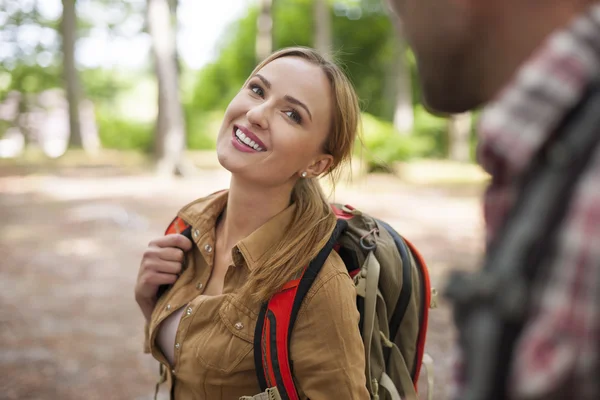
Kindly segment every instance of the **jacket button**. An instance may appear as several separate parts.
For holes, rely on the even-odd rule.
[[[179,349],[180,347],[180,343],[176,343],[175,346],[176,349]]]
[[[197,290],[202,290],[203,286],[203,285],[202,283],[198,283],[196,287],[197,287]]]
[[[196,239],[199,235],[199,230],[197,229],[196,228],[193,232],[193,235]]]
[[[167,311],[171,309],[171,305],[169,303],[165,308]]]
[[[204,248],[207,253],[211,253],[212,251],[212,247],[208,244],[206,244]]]
[[[244,328],[244,324],[242,322],[238,322],[234,325],[237,330],[240,330]]]
[[[186,312],[187,315],[191,315],[192,311],[192,309],[193,308],[189,307]]]

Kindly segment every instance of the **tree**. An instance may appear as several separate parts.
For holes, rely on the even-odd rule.
[[[330,8],[327,0],[313,0],[313,16],[314,38],[314,48],[327,57],[329,57],[332,50],[332,29]]]
[[[470,161],[470,143],[469,139],[471,128],[472,117],[470,112],[454,115],[448,120],[449,158],[455,161],[466,162]]]
[[[413,131],[414,117],[412,93],[412,81],[410,65],[407,60],[406,53],[407,49],[405,39],[399,36],[398,43],[399,52],[395,69],[396,86],[397,90],[393,121],[395,129],[402,134],[409,134]]]
[[[158,88],[158,112],[156,126],[155,155],[157,160],[158,173],[162,175],[184,174],[183,154],[185,149],[185,131],[183,110],[180,99],[179,86],[179,76],[176,58],[175,36],[171,21],[171,9],[168,0],[148,0],[147,15],[148,28],[152,41],[152,45]]]
[[[81,87],[78,72],[75,63],[75,48],[77,37],[77,27],[76,0],[63,0],[63,10],[61,23],[63,63],[64,66],[63,73],[68,104],[69,124],[70,131],[69,144],[72,147],[82,147],[81,130],[79,108]]]
[[[256,52],[256,58],[257,62],[260,62],[269,56],[273,50],[273,41],[272,36],[273,20],[272,16],[273,0],[260,0],[259,12],[257,20]]]

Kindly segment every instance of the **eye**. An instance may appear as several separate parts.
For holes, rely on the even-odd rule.
[[[296,123],[300,124],[302,122],[302,118],[300,114],[295,110],[289,110],[291,111],[286,111],[285,114],[292,120]]]
[[[260,85],[256,84],[250,84],[250,90],[256,94],[261,97],[264,97],[264,91]]]

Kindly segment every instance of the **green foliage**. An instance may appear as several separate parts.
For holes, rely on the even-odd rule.
[[[334,48],[341,49],[334,54],[336,59],[345,69],[356,88],[365,110],[370,113],[388,119],[392,117],[394,93],[389,91],[389,82],[393,77],[394,58],[398,56],[394,44],[394,36],[391,24],[387,16],[380,13],[364,13],[360,19],[352,20],[344,16],[332,16]],[[255,51],[257,9],[253,6],[245,16],[231,25],[221,42],[222,50],[217,60],[203,68],[199,73],[192,97],[190,106],[197,111],[206,111],[225,108],[228,103],[235,95],[256,64]],[[311,46],[313,42],[312,0],[288,0],[275,3],[273,11],[274,17],[274,48],[294,46]]]
[[[372,168],[386,168],[394,162],[419,157],[446,157],[448,144],[446,119],[431,115],[420,105],[421,95],[414,56],[410,50],[400,51],[395,30],[379,0],[331,0],[334,58],[344,68],[357,90],[363,111],[365,156]],[[255,52],[258,8],[252,5],[245,15],[226,29],[219,45],[220,50],[216,59],[199,71],[184,71],[181,83],[187,133],[187,144],[190,149],[214,149],[224,110],[256,65]],[[156,87],[154,75],[149,66],[145,71],[126,72],[109,69],[81,69],[80,73],[84,95],[95,103],[101,142],[107,148],[151,150],[153,144],[156,97]],[[43,16],[36,7],[39,2],[29,1],[13,2],[5,24],[0,29],[8,49],[0,59],[0,102],[11,89],[31,94],[62,86],[59,23],[59,16]],[[142,27],[124,24],[133,15],[143,16],[144,0],[94,0],[78,4],[80,38],[93,29],[104,29],[114,36],[124,37],[137,35]],[[273,2],[273,44],[276,49],[292,46],[313,46],[313,0],[282,0]],[[402,135],[396,132],[391,123],[395,106],[397,63],[405,56],[411,68],[415,125],[412,135]],[[35,25],[48,37],[53,36],[54,40],[42,40],[31,46],[17,40],[19,29],[28,29],[26,25]],[[472,137],[472,149],[476,145]]]
[[[87,98],[97,102],[114,101],[115,95],[132,91],[139,82],[139,74],[135,74],[137,79],[126,79],[118,74],[111,70],[99,68],[85,69],[80,72],[81,81]]]
[[[415,136],[432,140],[435,145],[431,148],[429,153],[425,156],[440,158],[446,157],[448,150],[448,133],[447,135],[448,122],[447,118],[434,115],[428,112],[423,105],[419,104],[414,106],[414,132]]]
[[[395,93],[388,90],[393,87],[395,59],[399,56],[396,50],[392,26],[387,16],[375,13],[363,15],[359,20],[351,20],[341,15],[333,18],[334,42],[334,48],[340,49],[336,55],[336,58],[340,64],[345,66],[345,70],[354,84],[364,111],[382,118],[391,120],[393,112]]]
[[[215,149],[216,145],[216,140],[224,115],[224,110],[215,110],[207,112],[196,112],[186,107],[187,144],[189,149],[200,150],[206,150]]]
[[[277,49],[294,46],[311,46],[313,42],[313,21],[312,14],[313,0],[292,0],[288,1],[275,1],[273,12],[274,17],[273,28],[273,46]]]
[[[18,64],[9,72],[0,72],[0,100],[4,98],[9,92],[15,90],[25,94],[38,93],[48,89],[60,87],[62,82],[60,77],[60,73],[56,67],[49,67],[43,68],[37,65],[32,65]]]
[[[107,108],[98,107],[96,115],[100,139],[103,147],[107,148],[124,150],[129,149],[136,149],[149,152],[152,148],[154,136],[154,124],[149,122],[144,122],[136,121],[126,117],[120,116]]]
[[[362,120],[363,129],[362,136],[362,140],[364,147],[364,151],[363,155],[368,165],[369,170],[390,170],[394,162],[399,161],[406,161],[414,158],[425,157],[433,153],[435,150],[436,143],[431,137],[420,135],[401,135],[396,131],[391,123],[381,120],[370,114],[362,113]]]
[[[224,109],[235,95],[255,66],[255,46],[257,10],[253,7],[245,17],[231,25],[222,41],[224,47],[218,59],[213,63],[207,65],[200,72],[191,99],[191,103],[185,105],[196,112],[201,112]]]

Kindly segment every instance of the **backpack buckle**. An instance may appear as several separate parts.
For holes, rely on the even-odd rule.
[[[355,278],[355,287],[357,295],[364,298],[366,297],[366,278],[361,274],[363,273],[359,273]]]
[[[375,249],[377,247],[376,244],[375,240],[373,238],[372,244],[366,242],[365,239],[369,238],[371,236],[375,237],[375,234],[379,234],[379,230],[376,226],[360,238],[359,243],[361,247],[362,248],[367,251],[371,251]]]

